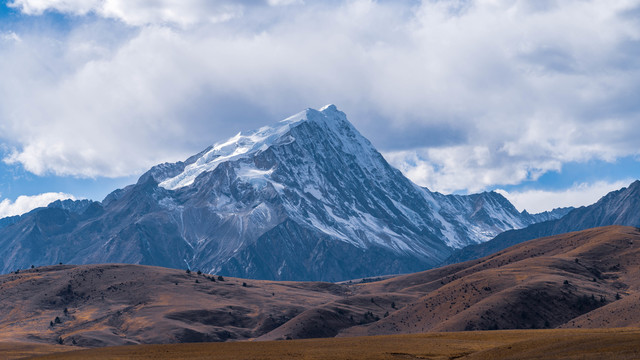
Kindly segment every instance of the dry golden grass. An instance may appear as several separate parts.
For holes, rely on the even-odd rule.
[[[0,360],[4,360],[17,359],[45,354],[50,354],[58,352],[65,352],[69,351],[69,347],[64,346],[30,343],[14,342],[6,343],[0,342]]]
[[[259,342],[209,343],[160,345],[143,345],[112,347],[45,355],[36,359],[211,359],[228,360],[255,359],[259,360],[292,359],[318,360],[323,359],[434,359],[566,359],[640,359],[640,329],[619,328],[613,329],[517,330],[440,333],[362,337]]]

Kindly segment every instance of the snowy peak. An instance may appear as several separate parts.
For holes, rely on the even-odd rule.
[[[357,146],[362,146],[375,151],[369,141],[362,137],[359,133],[349,122],[345,114],[332,104],[323,107],[319,110],[309,108],[301,112],[283,120],[271,126],[266,126],[246,134],[239,133],[235,136],[225,141],[217,143],[212,146],[199,157],[184,167],[183,171],[176,175],[161,179],[159,186],[169,190],[174,190],[191,185],[200,174],[215,170],[218,165],[225,162],[250,158],[266,150],[272,146],[283,145],[296,140],[291,134],[292,129],[306,122],[313,122],[332,134],[334,138],[347,137],[346,141],[340,141],[346,151],[353,150],[354,139]]]
[[[273,219],[285,216],[327,235],[360,248],[366,248],[373,244],[391,248],[399,252],[419,254],[428,258],[436,252],[433,248],[442,246],[456,248],[487,240],[504,230],[523,227],[530,223],[529,219],[524,219],[506,199],[496,193],[467,196],[443,196],[418,187],[389,165],[378,151],[348,120],[346,114],[331,104],[317,110],[309,108],[272,125],[244,134],[240,133],[226,141],[217,143],[186,162],[182,171],[162,180],[158,186],[171,190],[193,188],[210,198],[209,206],[230,217],[239,212],[250,212],[259,207]],[[224,189],[218,186],[211,192],[206,189],[212,177],[217,184],[225,183]],[[274,195],[278,198],[277,204],[273,203]],[[264,187],[269,184],[269,193]],[[195,180],[202,175],[202,180]]]
[[[280,122],[277,127],[264,127],[245,135],[240,133],[226,141],[214,145],[192,164],[187,165],[181,173],[173,177],[163,180],[159,185],[169,190],[173,190],[191,185],[198,175],[208,171],[212,171],[220,164],[227,161],[231,161],[249,157],[257,153],[265,150],[272,145],[288,141],[285,137],[294,121]]]

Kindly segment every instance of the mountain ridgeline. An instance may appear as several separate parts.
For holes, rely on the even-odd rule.
[[[594,204],[569,211],[563,216],[557,219],[536,223],[525,228],[521,229],[505,231],[489,241],[479,244],[475,244],[455,251],[445,263],[451,264],[481,258],[522,242],[542,237],[552,236],[574,231],[578,231],[601,226],[618,225],[640,227],[640,181],[634,181],[629,187],[608,193]]]
[[[361,135],[335,106],[330,105],[318,110],[308,109],[276,124],[216,144],[182,162],[157,165],[141,176],[137,183],[111,193],[101,202],[57,202],[6,222],[0,229],[0,248],[5,255],[0,260],[0,271],[4,273],[34,265],[57,264],[125,263],[196,269],[211,273],[257,279],[334,281],[387,274],[408,273],[431,268],[443,262],[457,249],[489,240],[506,230],[515,229],[564,215],[564,210],[536,215],[518,211],[502,195],[492,192],[464,196],[439,194],[417,186],[388,164],[368,140]]]

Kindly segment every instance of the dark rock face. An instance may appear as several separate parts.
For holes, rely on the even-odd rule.
[[[5,272],[30,266],[59,263],[127,263],[198,269],[212,273],[249,278],[288,280],[320,280],[331,281],[424,270],[442,262],[457,248],[485,241],[505,230],[524,227],[536,221],[536,216],[519,212],[502,196],[494,192],[463,196],[438,194],[417,186],[388,164],[379,152],[350,124],[345,115],[332,105],[318,111],[310,109],[279,123],[210,147],[183,162],[155,166],[141,177],[136,184],[114,191],[101,202],[55,202],[47,208],[35,210],[0,230],[0,248],[6,256],[0,259],[0,271]]]
[[[537,238],[550,236],[602,226],[617,225],[640,227],[640,181],[634,181],[629,187],[611,192],[592,205],[571,210],[562,217],[534,224],[522,229],[505,231],[491,240],[481,244],[472,245],[454,252],[445,264],[456,263],[483,257],[519,243]],[[557,209],[555,214],[561,214],[567,209]]]

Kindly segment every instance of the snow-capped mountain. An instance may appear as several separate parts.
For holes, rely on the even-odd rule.
[[[488,240],[504,230],[524,227],[537,221],[536,216],[519,212],[502,196],[493,192],[466,196],[442,195],[417,186],[388,164],[368,140],[361,135],[335,106],[330,105],[318,110],[308,109],[274,125],[218,143],[182,162],[155,166],[142,176],[137,184],[112,192],[102,203],[56,206],[37,211],[0,231],[0,247],[12,256],[0,260],[0,268],[5,272],[32,264],[121,262],[198,269],[208,272],[251,278],[294,280],[335,280],[423,270],[442,262],[454,249]]]

